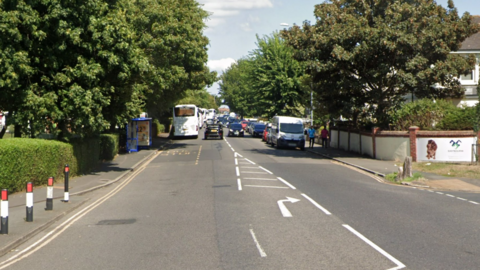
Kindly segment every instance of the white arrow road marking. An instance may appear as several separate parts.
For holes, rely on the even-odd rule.
[[[284,202],[289,202],[294,203],[299,201],[301,200],[289,197],[285,197],[288,199],[284,200],[280,200],[277,202],[281,212],[284,218],[285,217],[292,217],[291,213],[290,212],[286,207],[284,204]]]

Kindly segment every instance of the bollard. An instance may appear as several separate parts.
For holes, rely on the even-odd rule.
[[[49,177],[47,183],[47,193],[46,206],[45,210],[53,210],[53,187],[54,179],[53,177]]]
[[[1,210],[0,208],[1,213],[0,214],[1,218],[0,223],[1,223],[0,234],[8,234],[8,191],[7,189],[3,189],[1,192]]]
[[[33,222],[33,184],[32,182],[28,182],[27,184],[26,197],[26,221],[29,222]]]
[[[64,173],[65,177],[64,198],[63,202],[69,202],[69,193],[68,186],[69,167],[67,163],[65,166]]]

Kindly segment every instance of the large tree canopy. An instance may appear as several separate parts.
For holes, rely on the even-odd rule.
[[[257,36],[257,48],[251,52],[247,58],[239,60],[236,64],[232,65],[221,77],[220,90],[221,95],[231,107],[231,109],[243,115],[254,116],[272,117],[277,114],[280,115],[286,115],[299,116],[303,114],[302,107],[308,103],[306,98],[309,87],[302,86],[302,77],[304,74],[304,68],[297,60],[293,59],[293,49],[287,46],[284,40],[279,37],[278,33],[273,33],[272,35],[261,38]]]
[[[121,0],[84,0],[80,1],[38,0],[27,1],[5,0],[0,3],[0,110],[9,112],[9,122],[23,128],[23,133],[35,136],[46,128],[61,135],[71,133],[91,135],[125,122],[147,108],[157,111],[161,109],[168,110],[167,105],[181,98],[184,91],[200,89],[213,82],[215,75],[206,68],[208,39],[203,35],[204,21],[208,14],[193,0],[141,0],[137,1]],[[20,130],[16,128],[17,136]]]
[[[350,0],[333,0],[315,6],[316,23],[312,25],[306,21],[302,27],[295,26],[281,33],[289,45],[296,49],[296,58],[307,63],[307,73],[311,74],[314,84],[314,88],[321,103],[326,105],[332,115],[341,114],[356,121],[359,117],[369,118],[381,126],[388,123],[388,111],[397,108],[407,94],[412,93],[418,97],[441,98],[462,96],[463,92],[458,81],[455,77],[473,68],[473,57],[466,58],[450,53],[459,49],[460,43],[479,29],[470,23],[472,17],[467,13],[460,17],[450,0],[448,10],[438,5],[432,0],[368,0],[364,1]],[[443,87],[433,87],[436,83]]]

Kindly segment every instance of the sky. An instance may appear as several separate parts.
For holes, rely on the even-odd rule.
[[[256,48],[256,36],[262,37],[283,29],[288,28],[295,24],[302,25],[304,21],[310,21],[313,25],[315,22],[315,18],[313,14],[314,6],[323,2],[323,0],[196,0],[202,5],[204,10],[208,11],[211,15],[206,22],[207,26],[203,34],[210,39],[210,45],[208,49],[209,59],[207,64],[211,70],[215,70],[219,75],[237,60],[248,55],[253,50]],[[464,12],[468,12],[473,15],[480,15],[480,7],[479,0],[454,0],[454,4],[461,16]],[[215,83],[212,87],[208,88],[208,92],[212,94],[218,95],[218,83]],[[437,4],[447,7],[448,0],[436,0]]]

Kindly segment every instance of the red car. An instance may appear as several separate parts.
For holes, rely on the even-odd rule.
[[[247,127],[248,123],[248,121],[241,121],[242,129],[245,131]]]
[[[266,125],[263,133],[262,140],[262,141],[267,142],[267,138],[268,132],[271,127],[271,124],[270,123]]]

